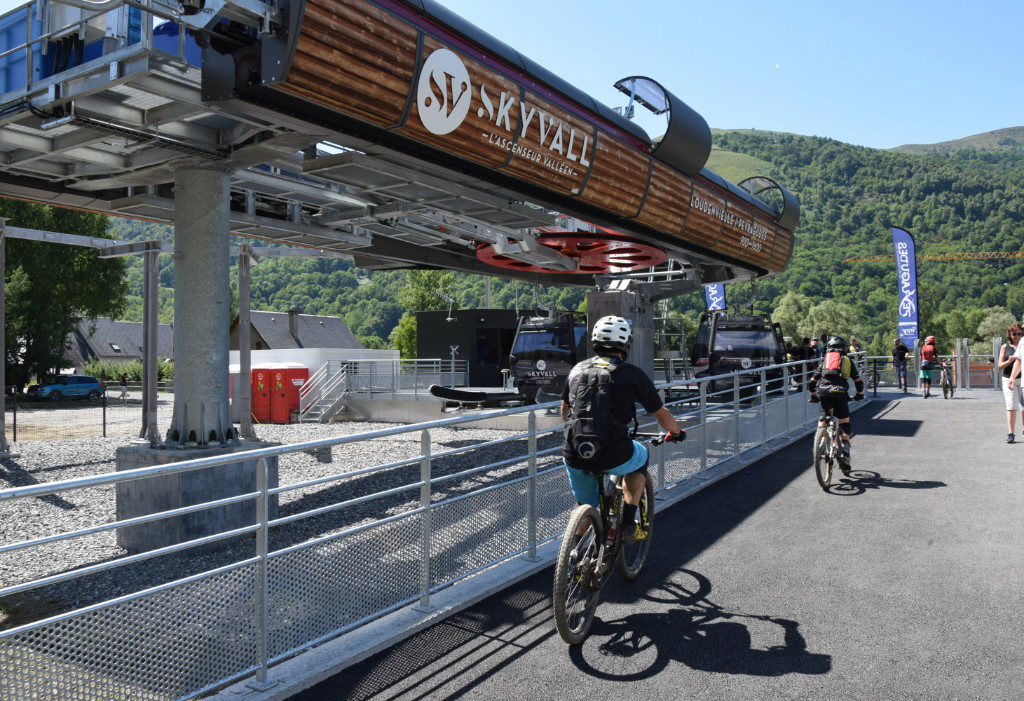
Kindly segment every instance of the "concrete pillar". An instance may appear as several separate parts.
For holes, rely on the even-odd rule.
[[[168,433],[168,442],[201,446],[222,445],[236,437],[229,415],[228,392],[230,301],[228,261],[229,251],[229,171],[215,166],[189,164],[175,171],[175,297],[174,320],[175,386],[174,418]]]
[[[165,443],[157,447],[127,446],[117,450],[117,471],[255,449],[269,445],[256,442],[240,443],[230,421],[228,400],[229,316],[229,172],[203,164],[190,164],[175,171],[175,306],[174,323],[175,389],[174,417]],[[267,475],[258,474],[262,463],[241,457],[237,463],[117,484],[116,493],[116,515],[122,520],[252,492],[265,478],[267,486],[277,486],[277,458],[266,460]],[[231,530],[253,523],[257,513],[254,502],[246,501],[134,526],[118,528],[117,543],[134,554]],[[270,517],[276,513],[276,498],[270,500]]]

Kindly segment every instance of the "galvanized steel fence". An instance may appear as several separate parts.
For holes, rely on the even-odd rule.
[[[511,558],[536,556],[538,545],[560,537],[574,503],[560,456],[560,426],[538,429],[538,415],[556,408],[554,403],[490,412],[489,417],[527,415],[526,430],[506,438],[468,445],[437,445],[432,432],[478,420],[459,417],[386,430],[0,491],[0,519],[4,504],[161,475],[212,469],[246,459],[257,460],[256,491],[207,503],[13,543],[0,543],[0,558],[53,543],[249,500],[257,505],[252,524],[223,533],[25,581],[0,583],[0,599],[174,553],[188,556],[197,547],[246,536],[250,542],[248,554],[216,568],[0,632],[0,699],[190,698],[251,676],[256,683],[265,680],[268,667],[406,606],[429,608],[435,592]],[[805,366],[800,362],[663,386],[669,396],[668,405],[687,429],[688,441],[652,448],[650,473],[658,492],[693,479],[705,479],[712,468],[776,439],[789,439],[810,429],[818,412],[807,400]],[[301,453],[329,451],[376,440],[397,441],[418,436],[417,456],[280,486],[271,484],[267,461]],[[294,524],[346,514],[368,504],[379,505],[376,515],[293,542],[277,537]],[[312,508],[274,517],[270,504],[290,493],[306,492],[331,488],[342,497]],[[360,495],[356,488],[363,477],[395,475],[387,488]]]

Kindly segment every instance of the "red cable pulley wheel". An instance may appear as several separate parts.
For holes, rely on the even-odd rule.
[[[477,248],[478,259],[491,265],[513,270],[542,273],[615,274],[642,270],[664,263],[667,259],[667,253],[660,248],[627,236],[603,232],[598,234],[565,232],[544,234],[537,238],[538,243],[566,256],[577,259],[579,263],[576,271],[564,271],[528,263],[497,254],[491,245],[486,243],[479,244]]]

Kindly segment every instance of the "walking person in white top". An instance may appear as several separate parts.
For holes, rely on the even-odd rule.
[[[998,365],[1003,374],[1002,385],[1007,414],[1008,430],[1007,443],[1014,443],[1016,416],[1022,407],[1022,394],[1020,384],[1016,380],[1021,371],[1022,350],[1024,346],[1021,340],[1024,335],[1024,327],[1018,323],[1014,323],[1007,328],[1008,343],[1002,345],[999,352]],[[1024,426],[1024,416],[1022,416],[1022,426]]]

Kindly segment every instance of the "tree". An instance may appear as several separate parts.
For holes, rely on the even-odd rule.
[[[397,325],[392,331],[389,337],[389,341],[392,347],[399,350],[401,358],[417,358],[416,321],[415,315],[410,314],[406,314],[402,316]]]
[[[42,376],[67,365],[62,358],[66,339],[82,319],[103,316],[117,317],[124,311],[127,286],[124,259],[99,259],[95,250],[59,244],[11,239],[6,242],[6,325],[5,334],[8,383],[22,385],[33,375]],[[0,216],[8,217],[15,226],[109,239],[106,216],[15,201],[0,200]]]
[[[450,303],[443,295],[454,298],[455,275],[450,272],[438,270],[410,270],[407,276],[406,282],[398,292],[397,299],[400,305],[409,313],[421,311],[447,309],[451,303],[455,309],[459,308],[458,302]]]
[[[860,335],[859,326],[860,319],[853,308],[835,299],[828,299],[811,307],[804,318],[798,323],[797,328],[798,335],[802,337],[820,336],[824,334],[837,334],[844,335],[848,340],[851,335]],[[822,344],[826,342],[827,338],[822,338]]]
[[[1013,314],[1003,307],[993,307],[986,310],[986,315],[982,319],[978,326],[974,337],[983,341],[989,341],[995,337],[1003,338],[1005,336],[1007,327],[1016,322],[1016,320]]]
[[[782,298],[772,314],[773,320],[780,325],[783,335],[794,339],[795,344],[799,346],[798,329],[800,322],[806,318],[808,312],[813,304],[811,299],[797,292],[789,291]]]

